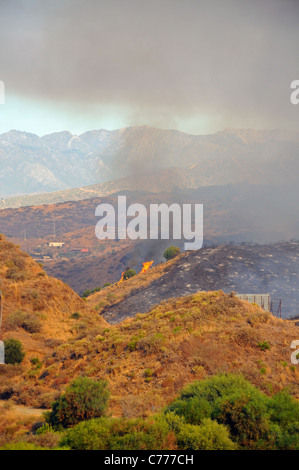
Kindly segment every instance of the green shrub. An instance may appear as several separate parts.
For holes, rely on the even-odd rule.
[[[173,432],[165,419],[157,418],[159,419],[152,418],[144,419],[140,418],[134,419],[119,418],[115,419],[111,418],[100,418],[83,422],[71,429],[67,431],[60,444],[63,446],[67,446],[74,450],[150,450],[169,449],[175,440]]]
[[[90,289],[87,289],[82,293],[81,297],[87,298],[91,293],[91,290]]]
[[[5,356],[5,363],[8,364],[19,364],[23,361],[25,354],[22,344],[19,340],[11,338],[9,339],[4,340]]]
[[[147,368],[148,369],[145,369],[143,374],[145,378],[146,377],[152,377],[153,374],[151,369]]]
[[[132,336],[131,340],[129,341],[128,346],[127,346],[130,351],[134,351],[136,348],[138,343],[139,337],[140,336]]]
[[[293,399],[287,392],[283,391],[275,395],[269,403],[268,407],[271,419],[272,422],[277,424],[283,428],[287,428],[292,424],[299,424],[299,402]]]
[[[179,431],[177,440],[179,449],[186,450],[235,450],[237,447],[235,443],[230,439],[229,430],[223,425],[209,419],[204,419],[201,425],[198,426],[189,424],[183,425]]]
[[[180,398],[170,405],[167,409],[184,417],[189,424],[200,424],[206,418],[211,418],[216,420],[220,423],[227,425],[233,438],[239,442],[251,441],[255,441],[263,437],[269,429],[269,422],[267,410],[267,404],[269,399],[240,375],[229,374],[225,375],[220,375],[198,382],[192,384],[182,391]]]
[[[80,317],[80,313],[76,312],[74,312],[71,316],[72,319],[79,319]]]
[[[283,428],[277,424],[271,425],[269,434],[268,439],[257,442],[257,448],[263,450],[267,449],[274,450],[299,450],[299,422],[293,423]]]
[[[61,426],[66,427],[74,425],[80,422],[94,418],[103,416],[107,408],[109,396],[108,386],[107,382],[102,380],[96,381],[86,377],[79,377],[72,382],[67,388],[65,392],[57,401],[52,404],[52,410],[47,417],[47,422],[53,426]]]
[[[124,272],[123,277],[124,281],[125,280],[130,278],[136,275],[136,271],[130,268],[129,268]]]
[[[68,430],[67,432],[60,442],[60,446],[67,446],[74,450],[105,450],[109,449],[108,441],[110,430],[110,420],[106,418],[100,418],[96,419],[92,419],[88,421],[84,421],[78,424],[74,427]]]
[[[199,382],[195,382],[184,389],[179,397],[166,408],[166,413],[172,412],[185,419],[188,424],[201,426],[207,418],[226,426],[230,433],[230,439],[244,448],[253,449],[299,449],[299,403],[284,391],[271,398],[260,391],[240,375],[228,374],[215,376]],[[198,432],[191,428],[187,428],[187,434],[191,436],[189,440]],[[189,442],[186,436],[186,443]]]
[[[87,289],[82,293],[81,297],[82,297],[86,298],[92,294],[101,290],[103,288],[99,287],[96,287],[92,289]]]
[[[269,418],[267,412],[267,397],[257,390],[255,390],[249,393],[239,391],[233,395],[225,398],[217,404],[217,410],[213,413],[217,421],[229,426],[231,434],[237,441],[246,445],[250,445],[251,441],[255,442],[267,436],[269,432]]]
[[[261,341],[263,342],[259,342],[258,345],[258,347],[263,351],[272,349],[271,348],[271,347],[270,343],[266,341]]]
[[[34,357],[30,359],[30,363],[31,363],[33,367],[35,367],[36,370],[40,369],[42,365],[42,363],[39,359],[38,357]]]
[[[164,257],[167,261],[172,259],[176,257],[181,251],[179,247],[171,246],[164,251]]]

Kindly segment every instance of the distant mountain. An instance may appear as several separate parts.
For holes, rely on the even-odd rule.
[[[0,207],[16,207],[25,205],[81,199],[105,195],[122,189],[140,189],[148,179],[146,175],[152,174],[154,183],[148,181],[146,189],[150,190],[149,183],[154,187],[153,191],[165,190],[165,181],[170,191],[175,187],[194,187],[241,182],[261,183],[293,180],[298,176],[299,133],[290,131],[262,131],[229,129],[210,135],[190,135],[177,131],[156,129],[146,126],[121,129],[113,131],[101,130],[90,131],[78,136],[65,131],[51,134],[41,137],[29,133],[13,130],[0,136],[0,197],[19,196],[11,201],[3,202]],[[38,194],[38,199],[31,200],[31,193],[43,193],[62,190],[53,195]],[[22,196],[30,194],[23,202]],[[95,183],[96,187],[84,188]]]

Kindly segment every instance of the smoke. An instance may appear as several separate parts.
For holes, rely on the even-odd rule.
[[[298,109],[290,104],[290,82],[298,77],[297,61],[299,37],[298,21],[299,3],[294,0],[226,0],[212,0],[208,2],[201,0],[154,0],[148,2],[137,0],[43,0],[12,0],[8,2],[0,2],[0,37],[1,79],[5,82],[8,93],[55,104],[62,104],[79,117],[86,112],[99,115],[104,106],[114,107],[127,116],[127,121],[133,125],[144,123],[158,127],[188,127],[200,133],[202,128],[214,130],[228,126],[266,128],[284,127],[294,128],[298,126]]]

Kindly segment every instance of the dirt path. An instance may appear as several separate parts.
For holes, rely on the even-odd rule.
[[[49,410],[39,409],[31,407],[24,406],[11,404],[11,409],[21,415],[25,416],[29,416],[42,417],[43,413]],[[7,403],[7,401],[3,400],[0,400],[0,411]]]

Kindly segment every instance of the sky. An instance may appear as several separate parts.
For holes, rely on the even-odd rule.
[[[299,130],[299,107],[290,102],[291,82],[299,78],[299,0],[49,0],[0,0],[0,80],[5,84],[5,103],[0,105],[0,133],[15,129],[41,135],[64,130],[77,134],[94,129],[115,129],[129,126],[144,125],[167,129],[175,129],[194,134],[213,133],[228,127],[239,128],[269,129],[278,128]]]

